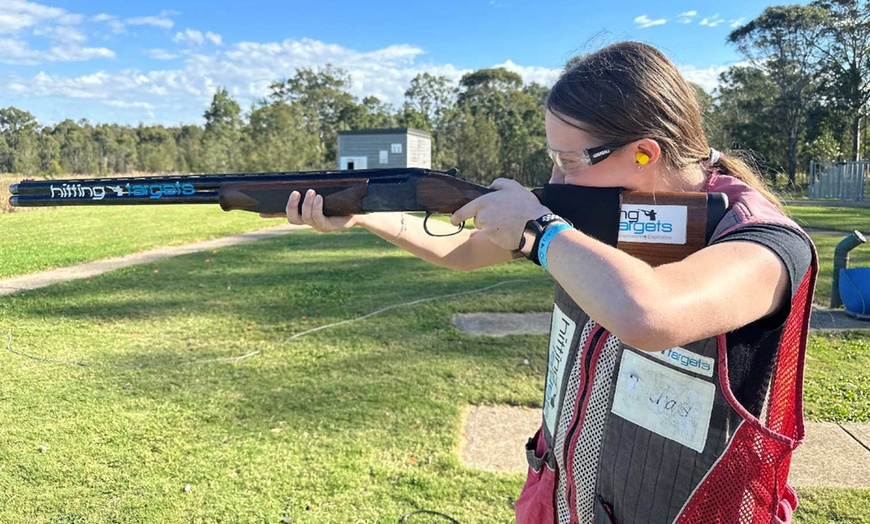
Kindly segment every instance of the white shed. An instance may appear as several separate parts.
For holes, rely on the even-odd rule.
[[[388,128],[386,129],[370,129],[347,131],[339,131],[338,136],[338,169],[343,170],[410,167],[423,168],[431,168],[431,136],[428,132],[411,128]]]

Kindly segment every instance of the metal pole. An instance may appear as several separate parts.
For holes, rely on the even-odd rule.
[[[832,288],[831,293],[831,308],[842,307],[842,302],[839,290],[839,280],[840,270],[848,267],[849,251],[866,242],[865,238],[858,230],[854,230],[850,235],[843,238],[838,244],[835,249],[834,256]]]

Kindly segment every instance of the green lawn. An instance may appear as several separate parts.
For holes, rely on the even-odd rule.
[[[208,522],[393,523],[410,510],[425,508],[449,513],[463,523],[511,522],[512,504],[522,484],[522,475],[484,473],[463,468],[457,459],[462,408],[470,403],[540,406],[546,341],[542,335],[483,338],[462,334],[452,327],[451,316],[464,311],[549,311],[552,284],[541,269],[521,261],[474,273],[457,273],[430,266],[359,230],[340,235],[305,233],[124,269],[89,279],[0,298],[0,340],[2,351],[4,378],[0,385],[0,522],[69,523]],[[812,420],[870,421],[870,353],[866,336],[812,335],[807,368],[806,414]],[[193,207],[117,208],[107,223],[121,224],[110,246],[103,237],[82,240],[80,259],[93,259],[137,245],[144,231],[168,228],[157,245],[220,232],[191,232],[239,219],[240,229],[278,223],[243,214]],[[0,264],[22,273],[56,265],[76,243],[77,221],[63,219],[67,210],[0,215]],[[797,523],[870,521],[870,490],[803,490]],[[388,306],[497,286],[486,291],[393,308],[379,315],[293,338],[314,328],[360,317]],[[23,252],[34,235],[54,228],[55,241]],[[147,209],[148,213],[131,227],[134,214]]]
[[[788,207],[788,212],[792,219],[802,226],[815,229],[838,231],[848,233],[856,229],[860,231],[866,236],[870,235],[870,207],[832,207],[810,206],[795,206]]]
[[[417,508],[438,509],[468,522],[507,521],[522,478],[517,475],[494,475],[463,469],[455,455],[464,404],[540,405],[540,375],[523,362],[532,350],[534,369],[542,368],[543,337],[478,338],[459,333],[450,326],[453,313],[493,308],[502,311],[545,310],[551,285],[539,268],[520,263],[474,274],[449,272],[422,263],[359,231],[341,236],[297,235],[207,254],[186,256],[0,299],[0,333],[11,333],[13,350],[46,358],[87,363],[89,367],[32,360],[4,352],[5,381],[0,382],[0,442],[0,490],[7,499],[0,507],[2,522],[277,522],[288,517],[297,522],[396,522],[400,515]],[[418,304],[288,341],[294,333],[362,315],[389,305],[490,286],[517,279],[535,279],[503,285],[484,293]],[[262,353],[236,363],[189,364],[197,360],[241,355],[253,351]]]
[[[277,220],[264,221],[255,214],[243,212],[224,212],[218,206],[198,205],[180,206],[164,206],[94,207],[76,207],[50,208],[18,213],[0,214],[0,278],[55,268],[172,245],[177,245],[250,231],[283,223]]]
[[[839,422],[844,421],[870,423],[870,337],[866,333],[852,332],[843,333],[811,333],[808,349],[804,389],[805,415],[809,420]]]

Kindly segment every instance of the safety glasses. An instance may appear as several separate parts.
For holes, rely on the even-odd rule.
[[[572,174],[603,161],[624,145],[604,145],[586,149],[579,152],[563,152],[552,150],[547,143],[547,153],[553,162],[559,169],[568,174]]]

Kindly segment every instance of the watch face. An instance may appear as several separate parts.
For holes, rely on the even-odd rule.
[[[562,218],[559,215],[555,214],[546,214],[539,219],[541,223],[546,224],[555,220],[558,220]]]

